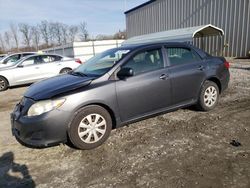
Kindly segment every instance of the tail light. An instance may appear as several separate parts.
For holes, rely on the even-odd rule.
[[[230,66],[230,63],[229,62],[225,60],[224,63],[224,65],[228,70]]]
[[[81,60],[79,59],[75,59],[75,62],[81,64],[82,64]]]

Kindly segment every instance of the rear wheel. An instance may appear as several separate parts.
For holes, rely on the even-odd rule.
[[[0,76],[0,91],[3,91],[7,89],[8,87],[8,82],[5,78]]]
[[[64,74],[69,72],[73,69],[67,68],[63,68],[60,72],[60,74]]]
[[[71,142],[76,148],[83,149],[92,149],[99,146],[106,141],[109,136],[110,133],[112,128],[112,121],[109,113],[103,108],[99,106],[95,105],[91,105],[84,108],[78,113],[72,122],[69,129],[69,138]]]
[[[202,87],[199,98],[197,105],[198,108],[203,111],[208,111],[213,109],[217,105],[219,97],[219,89],[216,83],[215,83],[211,81],[205,81],[205,82]]]

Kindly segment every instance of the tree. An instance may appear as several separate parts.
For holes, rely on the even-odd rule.
[[[68,38],[68,26],[65,24],[61,24],[61,28],[62,42],[63,44],[67,44]]]
[[[68,30],[68,33],[69,41],[73,43],[75,40],[79,30],[78,31],[78,27],[79,26],[71,25]]]
[[[86,41],[88,39],[88,35],[87,26],[86,22],[81,22],[79,25],[79,29],[81,40]]]
[[[37,51],[39,50],[40,37],[39,26],[35,27],[34,25],[31,29],[32,37],[33,44],[34,44]]]
[[[3,52],[4,50],[5,52],[5,45],[4,40],[0,32],[0,46]]]
[[[11,23],[10,25],[10,29],[12,36],[13,39],[16,45],[17,51],[19,48],[19,42],[17,30],[17,26],[15,24]]]
[[[54,39],[57,45],[61,45],[62,43],[61,27],[60,23],[58,22],[51,22],[50,25],[50,30],[49,28],[51,40],[52,42]]]
[[[40,32],[45,44],[46,44],[46,47],[50,46],[49,45],[50,32],[49,29],[49,24],[47,20],[42,20],[39,26],[39,28]]]
[[[10,47],[10,40],[11,36],[10,38],[10,33],[6,31],[4,34],[4,40],[7,47],[8,50]]]
[[[22,23],[20,24],[19,25],[19,30],[23,36],[23,40],[25,45],[27,46],[25,47],[30,47],[31,41],[31,28],[28,24]]]

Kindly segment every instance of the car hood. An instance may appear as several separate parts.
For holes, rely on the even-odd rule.
[[[95,77],[87,77],[77,76],[69,74],[64,74],[44,80],[31,85],[25,93],[24,96],[30,98],[34,100],[42,100],[51,98],[54,96],[58,95],[89,85],[94,78],[95,80]]]

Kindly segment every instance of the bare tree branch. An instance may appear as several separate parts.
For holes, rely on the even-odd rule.
[[[73,25],[69,27],[68,35],[69,39],[70,42],[74,42],[79,31],[78,28],[78,26],[75,26]]]
[[[81,40],[86,41],[88,39],[88,35],[87,26],[86,22],[81,22],[79,26],[79,28]]]
[[[61,28],[62,42],[63,44],[67,44],[68,38],[68,26],[65,24],[61,24]]]
[[[2,51],[5,51],[5,45],[4,40],[0,32],[0,44]]]
[[[14,41],[16,45],[17,51],[19,48],[19,42],[17,30],[17,26],[15,24],[11,23],[10,26],[10,30]]]
[[[10,38],[10,33],[6,31],[4,34],[4,40],[7,47],[8,50],[10,47],[10,40],[11,36]]]
[[[47,48],[49,45],[49,37],[50,39],[49,32],[49,24],[47,20],[43,20],[43,22],[42,20],[39,26],[40,32],[45,44],[46,44]]]
[[[25,47],[30,47],[31,39],[31,28],[28,24],[22,23],[20,24],[19,25],[19,30],[23,36],[23,40],[25,45],[27,46]]]
[[[37,51],[39,50],[40,36],[39,27],[37,26],[38,27],[33,26],[31,29],[32,37],[33,44],[34,44]]]

